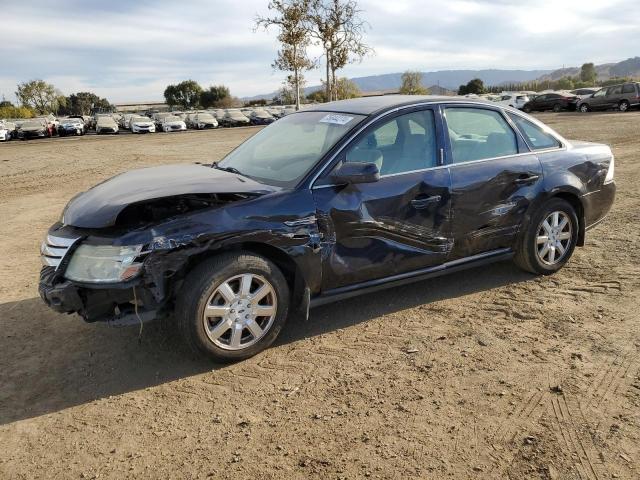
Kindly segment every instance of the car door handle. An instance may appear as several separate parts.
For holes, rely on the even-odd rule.
[[[515,183],[519,185],[527,184],[536,182],[540,177],[539,175],[533,175],[523,176],[518,178],[514,180],[514,184]]]
[[[419,209],[423,209],[434,203],[437,203],[441,201],[441,195],[433,195],[435,196],[422,197],[411,200],[411,204],[414,208]]]

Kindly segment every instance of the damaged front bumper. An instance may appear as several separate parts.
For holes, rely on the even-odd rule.
[[[161,305],[156,301],[151,291],[140,280],[106,285],[92,285],[80,284],[67,280],[52,266],[44,266],[40,272],[39,293],[44,302],[55,311],[62,313],[77,313],[87,322],[105,321],[111,324],[124,326],[152,320],[157,317]]]

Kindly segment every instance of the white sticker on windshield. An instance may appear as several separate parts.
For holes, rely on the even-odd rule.
[[[328,114],[320,120],[320,123],[327,123],[340,125],[344,125],[351,121],[354,117],[336,114]]]

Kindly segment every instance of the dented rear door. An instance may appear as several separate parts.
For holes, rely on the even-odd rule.
[[[454,244],[450,259],[454,260],[501,248],[512,247],[517,234],[522,226],[530,205],[538,195],[542,187],[542,168],[537,155],[530,151],[510,120],[498,109],[484,105],[464,106],[451,105],[444,109],[444,120],[447,140],[446,157],[451,176],[452,212],[452,233]]]

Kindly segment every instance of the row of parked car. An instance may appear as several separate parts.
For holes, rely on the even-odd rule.
[[[91,130],[95,130],[96,134],[117,134],[122,130],[128,130],[132,133],[171,132],[192,129],[205,129],[254,125],[266,125],[294,111],[294,107],[275,106],[271,107],[187,111],[127,113],[101,113],[90,116],[81,115],[58,118],[52,115],[29,119],[0,120],[0,142],[17,138],[24,139],[73,135],[84,135]]]
[[[622,112],[627,112],[630,108],[640,106],[640,82],[630,82],[601,88],[582,88],[569,91],[550,91],[538,93],[530,92],[508,92],[498,95],[486,95],[485,98],[489,100],[523,110],[527,113],[538,111],[544,111],[549,110],[557,112],[564,111],[575,111],[586,112],[598,110],[616,109]]]

